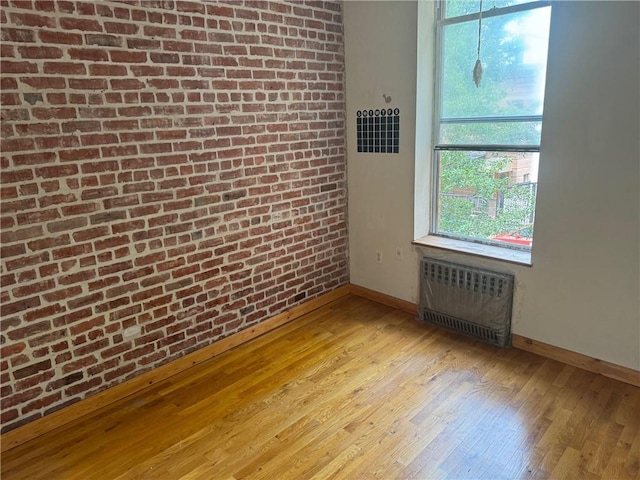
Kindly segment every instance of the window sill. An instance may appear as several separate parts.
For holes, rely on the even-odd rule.
[[[428,235],[417,239],[412,242],[413,245],[429,247],[487,258],[524,266],[532,266],[531,252],[498,247],[442,237],[432,235]]]

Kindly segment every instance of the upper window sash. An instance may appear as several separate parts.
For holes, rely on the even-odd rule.
[[[532,63],[528,62],[514,64],[513,76],[499,77],[512,82],[515,87],[508,103],[501,103],[499,108],[494,108],[490,98],[502,99],[500,91],[496,90],[494,63],[490,63],[485,75],[489,90],[471,88],[471,74],[473,60],[461,66],[449,62],[448,58],[457,58],[456,62],[460,65],[460,48],[448,46],[445,53],[445,32],[458,43],[464,37],[464,51],[474,52],[475,46],[469,38],[477,37],[477,23],[481,13],[479,12],[444,19],[448,2],[441,0],[438,4],[438,19],[436,40],[437,50],[436,100],[434,122],[434,144],[439,149],[467,146],[476,150],[481,146],[497,150],[539,151],[540,131],[542,120],[542,98],[538,98],[540,89],[544,90],[544,70],[536,77],[529,77],[527,70]],[[508,16],[514,18],[531,17],[527,12],[552,6],[551,0],[542,0],[501,7],[494,7],[482,12],[482,18],[488,20],[487,25],[495,24],[497,19],[491,22],[492,18]],[[469,71],[469,85],[460,82],[462,73]],[[473,103],[460,102],[461,95],[469,95]],[[487,51],[481,53],[481,60],[486,61]],[[451,85],[463,85],[461,91],[457,86],[452,90]],[[531,88],[531,94],[526,93],[526,88]],[[445,72],[449,79],[445,85]],[[449,76],[456,77],[453,84]],[[478,93],[485,95],[483,100]]]
[[[497,16],[540,8],[551,6],[552,2],[551,0],[538,0],[540,1],[535,1],[498,8],[494,7],[482,11],[482,18],[485,19]],[[447,25],[475,20],[478,20],[480,16],[480,12],[477,12],[470,14],[451,17],[446,18],[446,0],[439,0],[438,13],[438,26],[441,27]]]

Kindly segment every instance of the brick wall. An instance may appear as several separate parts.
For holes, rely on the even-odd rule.
[[[216,2],[169,0],[129,0],[125,1],[1,0],[2,189],[1,194],[1,405],[4,432],[259,322],[348,282],[344,132],[343,41],[341,3],[317,1],[284,3],[274,1]]]

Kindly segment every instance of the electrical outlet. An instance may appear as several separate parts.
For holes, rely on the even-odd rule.
[[[382,263],[382,252],[380,251],[376,251],[376,262],[380,264]]]
[[[402,248],[398,247],[396,247],[395,252],[395,260],[402,261],[403,259],[403,252]]]

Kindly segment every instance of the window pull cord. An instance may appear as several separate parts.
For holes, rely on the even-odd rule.
[[[478,38],[477,59],[473,71],[473,80],[477,88],[479,89],[482,78],[483,71],[481,62],[480,58],[481,40],[482,15],[482,0],[480,0],[479,25],[478,34]]]

